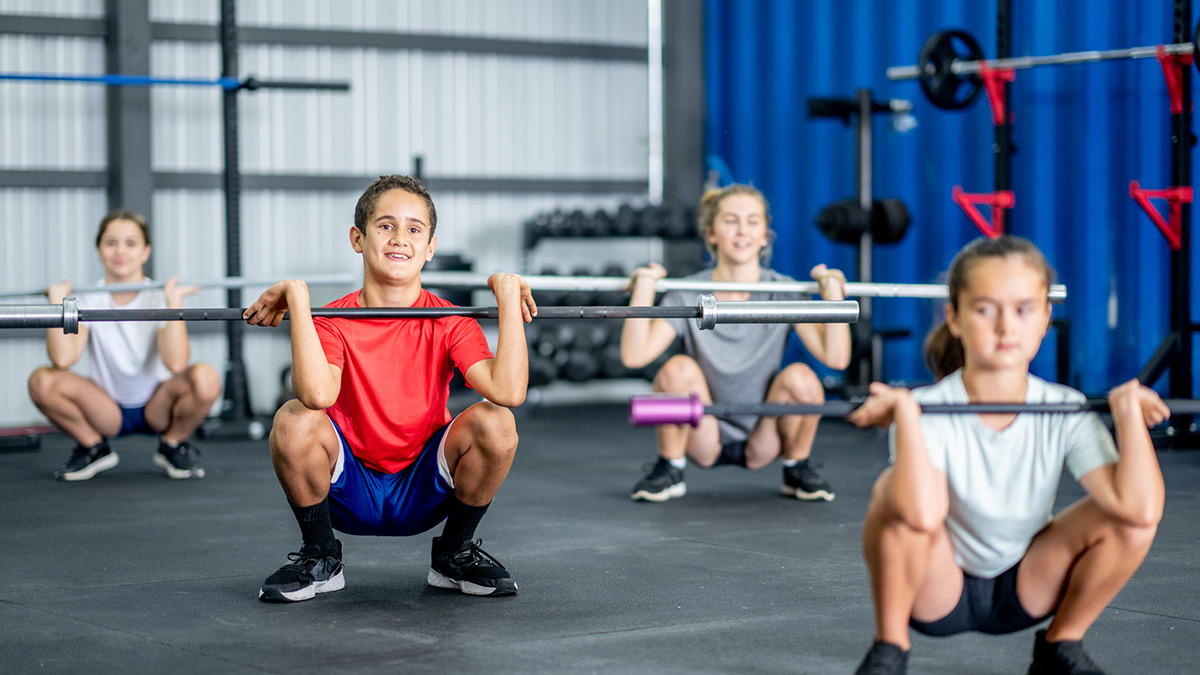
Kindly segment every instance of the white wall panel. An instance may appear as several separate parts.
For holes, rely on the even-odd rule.
[[[183,171],[220,172],[224,164],[221,119],[221,91],[220,87],[162,86],[151,90],[152,125],[151,130],[152,164],[155,171]],[[157,42],[151,47],[151,71],[154,76],[215,79],[221,76],[220,52],[217,45],[179,42]]]
[[[32,81],[0,80],[0,99],[3,103],[0,119],[0,167],[7,169],[42,169],[95,170],[106,166],[104,87],[91,84]],[[95,74],[97,64],[102,64],[104,57],[103,42],[93,39],[0,35],[0,70],[11,73],[48,74]]]
[[[427,33],[511,39],[637,45],[646,44],[646,2],[642,0],[344,0],[337,2],[322,0],[244,0],[238,3],[238,20],[241,25],[381,32]],[[219,21],[219,5],[215,2],[183,2],[179,0],[151,0],[151,16],[154,21],[213,23]]]
[[[75,18],[98,18],[104,16],[104,0],[0,0],[0,14],[28,15],[41,16],[55,16]]]
[[[59,190],[0,188],[0,243],[4,252],[4,262],[0,267],[0,287],[9,289],[39,286],[67,278],[76,284],[89,283],[101,277],[104,271],[98,260],[94,243],[99,221],[106,211],[106,197],[102,190],[67,189]]]

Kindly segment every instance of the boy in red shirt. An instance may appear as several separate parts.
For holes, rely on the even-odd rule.
[[[299,524],[304,544],[288,563],[266,579],[258,595],[263,601],[299,601],[344,588],[341,546],[332,529],[355,535],[404,536],[419,534],[447,520],[441,536],[434,538],[428,584],[474,595],[514,594],[518,588],[506,569],[473,540],[475,529],[511,466],[518,442],[513,415],[508,409],[524,402],[529,367],[523,326],[537,311],[527,282],[515,274],[493,274],[488,281],[500,307],[497,354],[493,356],[477,321],[464,317],[394,320],[312,318],[307,286],[300,280],[278,281],[247,308],[244,317],[249,324],[277,326],[289,310],[295,399],[284,405],[275,416],[269,442],[275,471]],[[436,209],[428,193],[417,179],[397,175],[379,177],[359,198],[349,240],[364,259],[363,288],[331,303],[330,307],[423,307],[452,305],[421,288],[420,271],[436,250]],[[486,399],[452,418],[446,406],[453,367]]]

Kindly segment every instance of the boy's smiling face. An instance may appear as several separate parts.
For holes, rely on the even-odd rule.
[[[419,275],[423,265],[433,257],[437,241],[430,233],[429,215],[425,202],[420,196],[401,189],[393,189],[378,198],[374,211],[367,220],[364,232],[353,226],[350,231],[351,242],[355,251],[363,255],[365,272],[378,278],[396,281],[407,281]]]

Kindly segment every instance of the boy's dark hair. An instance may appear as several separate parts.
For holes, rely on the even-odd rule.
[[[418,179],[408,176],[395,174],[381,176],[370,185],[360,197],[356,205],[354,216],[354,224],[360,231],[365,233],[367,221],[375,210],[379,198],[388,191],[395,190],[402,190],[421,197],[425,202],[429,218],[430,238],[436,233],[437,215],[433,200],[426,189]]]
[[[119,220],[127,220],[135,223],[141,231],[147,246],[151,245],[151,239],[148,224],[146,218],[142,215],[136,212],[130,210],[118,208],[111,211],[102,218],[96,237],[96,247],[99,248],[103,236],[109,224],[114,221]]]
[[[1041,273],[1048,293],[1054,277],[1054,273],[1041,251],[1029,240],[1017,236],[1003,235],[995,239],[979,238],[967,244],[955,256],[951,263],[948,278],[948,301],[957,314],[959,295],[966,287],[968,273],[981,259],[1019,256],[1028,264]],[[952,334],[946,322],[942,321],[927,336],[924,342],[925,363],[938,380],[960,368],[965,364],[965,355],[961,341]]]

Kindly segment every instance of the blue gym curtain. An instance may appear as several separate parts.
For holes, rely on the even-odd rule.
[[[995,3],[934,0],[913,3],[866,0],[706,0],[707,155],[724,180],[753,183],[768,196],[778,237],[772,265],[798,278],[808,278],[808,268],[820,261],[843,268],[852,279],[857,266],[855,246],[830,242],[814,227],[815,215],[830,201],[855,197],[854,128],[831,119],[807,120],[804,103],[809,96],[852,97],[857,89],[870,88],[876,97],[912,100],[919,127],[905,134],[895,132],[887,115],[874,119],[874,191],[876,198],[897,197],[906,202],[914,220],[903,242],[874,249],[874,282],[935,283],[959,247],[981,234],[950,198],[953,185],[969,192],[991,192],[994,187],[991,114],[985,95],[965,111],[942,110],[927,102],[915,80],[892,82],[884,76],[888,66],[915,64],[922,44],[932,32],[957,27],[974,34],[988,56],[996,53]],[[1153,58],[1017,71],[1011,89],[1014,132],[1012,233],[1032,239],[1046,254],[1071,296],[1055,313],[1070,320],[1070,383],[1096,395],[1136,375],[1168,332],[1169,268],[1167,242],[1128,194],[1129,181],[1137,178],[1145,189],[1170,186],[1169,98],[1160,66]],[[1013,1],[1013,55],[1123,48],[1172,42],[1173,3],[1114,0]],[[942,307],[928,300],[888,299],[875,302],[875,326],[910,329],[912,336],[885,343],[884,378],[915,383],[932,379],[920,359],[921,341]],[[1053,381],[1057,375],[1054,329],[1034,364],[1034,372]],[[1200,317],[1200,285],[1193,281],[1192,321]],[[1200,77],[1192,70],[1193,93],[1200,88]],[[1192,280],[1200,276],[1193,248]],[[1157,384],[1165,392],[1166,374]],[[1166,202],[1155,201],[1165,215]]]

